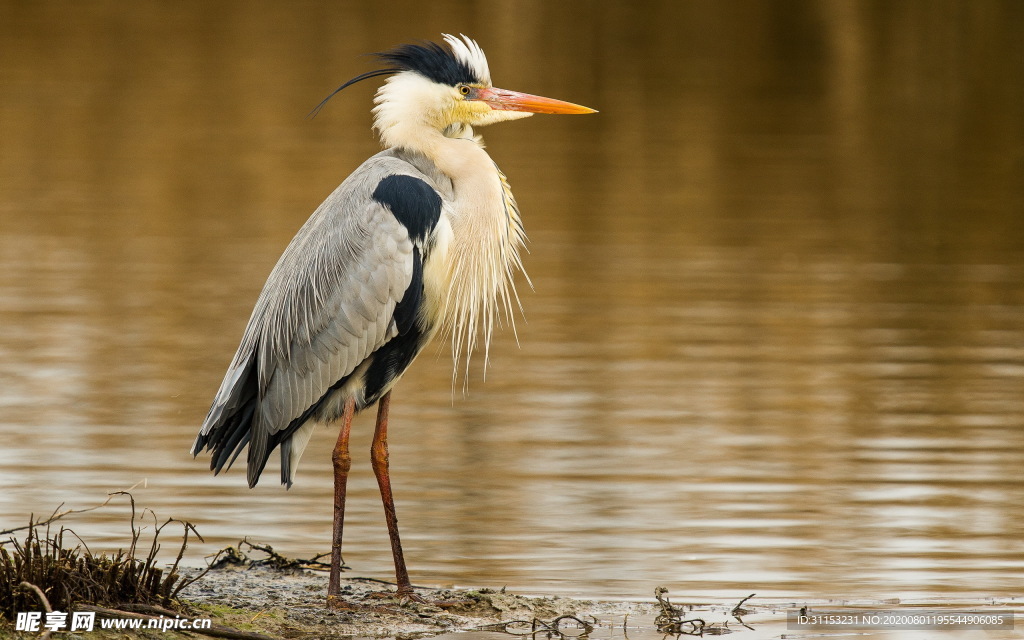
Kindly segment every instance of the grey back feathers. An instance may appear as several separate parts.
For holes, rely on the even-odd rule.
[[[450,182],[417,157],[390,149],[369,159],[331,194],[299,231],[274,267],[252,313],[239,348],[225,376],[192,450],[195,455],[205,448],[213,450],[212,469],[217,472],[229,466],[248,443],[248,485],[255,485],[274,447],[281,445],[282,482],[291,485],[297,453],[291,447],[304,445],[309,435],[294,444],[292,436],[310,420],[324,423],[340,416],[343,400],[340,389],[349,383],[359,409],[376,401],[411,362],[426,340],[404,342],[402,358],[389,354],[390,366],[374,368],[374,387],[367,396],[366,374],[373,368],[374,354],[401,334],[408,334],[411,320],[422,317],[409,309],[422,298],[421,262],[424,243],[440,216],[442,200],[437,190],[451,190]],[[426,337],[433,327],[420,327],[416,334]],[[396,308],[405,300],[405,307],[396,319]]]

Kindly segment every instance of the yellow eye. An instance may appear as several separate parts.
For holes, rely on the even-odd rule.
[[[462,95],[469,95],[471,91],[470,87],[466,85],[460,85],[459,90]]]

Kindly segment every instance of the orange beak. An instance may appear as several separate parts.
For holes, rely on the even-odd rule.
[[[473,98],[487,103],[492,109],[549,114],[579,114],[596,113],[596,110],[583,106],[559,100],[491,87],[477,89]]]

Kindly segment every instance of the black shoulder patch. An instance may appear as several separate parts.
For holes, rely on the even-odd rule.
[[[399,222],[405,226],[414,242],[423,242],[439,220],[442,204],[441,198],[433,188],[421,179],[406,175],[391,175],[381,180],[372,195],[373,199],[387,207]]]

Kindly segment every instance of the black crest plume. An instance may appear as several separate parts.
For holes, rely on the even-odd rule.
[[[385,68],[367,72],[353,78],[335,90],[313,109],[307,117],[315,117],[330,98],[342,90],[353,84],[370,78],[407,71],[414,71],[435,82],[452,86],[462,83],[483,83],[482,79],[477,78],[469,66],[454,55],[450,48],[434,42],[423,42],[416,44],[403,44],[387,51],[375,53],[374,56],[391,66]]]

